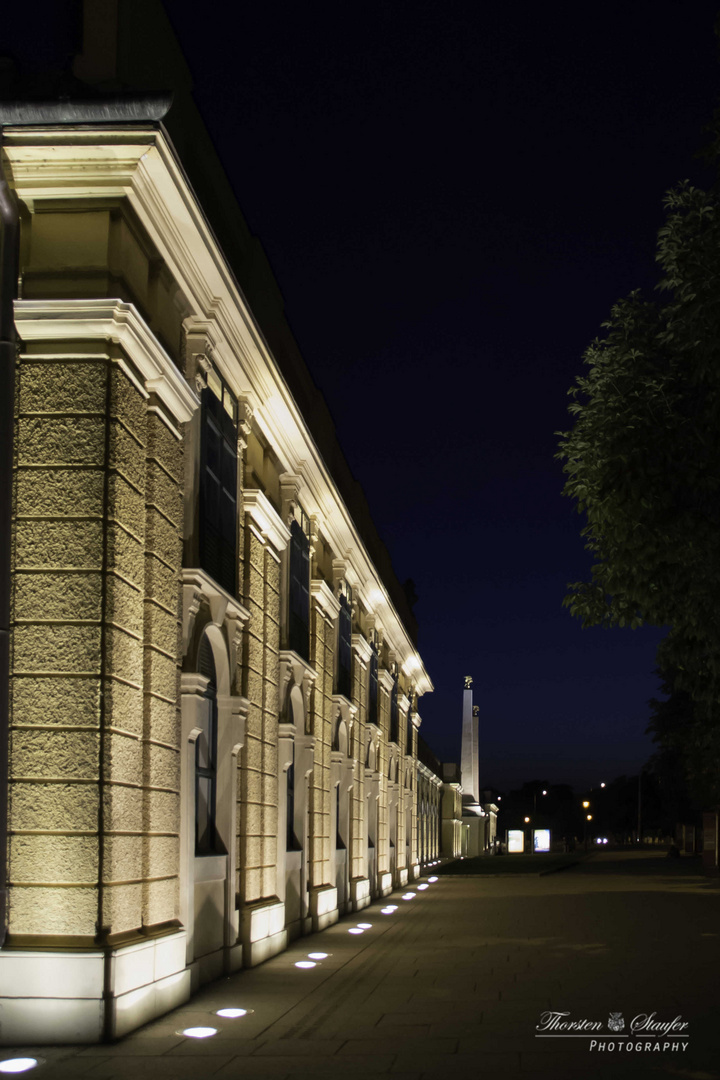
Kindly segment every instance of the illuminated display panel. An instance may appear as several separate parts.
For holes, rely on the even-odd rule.
[[[521,830],[508,830],[508,853],[518,853],[524,851],[524,832]]]
[[[535,829],[533,835],[533,846],[535,852],[550,852],[550,830],[546,829]]]

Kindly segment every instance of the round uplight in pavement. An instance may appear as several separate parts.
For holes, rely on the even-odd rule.
[[[364,922],[365,923],[361,923],[357,924],[359,928],[363,930],[367,930],[372,928],[372,924]]]
[[[395,910],[397,910],[395,906],[388,906],[381,909],[381,913],[384,914],[391,914],[395,912]]]
[[[192,1038],[202,1039],[210,1037],[216,1034],[218,1029],[211,1027],[197,1026],[177,1031],[176,1034]]]
[[[216,1011],[216,1015],[226,1018],[238,1018],[249,1014],[254,1011],[241,1008],[230,1008],[224,1008]]]
[[[413,892],[410,892],[403,894],[402,899],[405,900],[409,900],[414,899],[416,894]]]
[[[364,932],[362,928],[357,927],[353,927],[347,931],[351,934],[358,935],[363,933]]]
[[[43,1059],[38,1059],[30,1057],[22,1057],[3,1060],[0,1063],[0,1073],[15,1074],[25,1072],[30,1070],[41,1064]]]
[[[295,962],[295,967],[302,969],[309,969],[313,968],[317,965],[315,961],[311,960],[304,960],[302,961]]]
[[[308,954],[309,959],[316,961],[323,960],[331,956],[331,954],[324,952],[312,952]]]
[[[430,886],[426,883],[422,883],[417,886],[417,890],[421,891],[426,889]]]
[[[438,877],[436,876],[432,876],[428,878],[428,882],[430,883],[434,883],[438,881]]]

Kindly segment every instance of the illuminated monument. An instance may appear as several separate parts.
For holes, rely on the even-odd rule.
[[[479,770],[479,708],[473,704],[472,677],[466,675],[463,699],[461,757],[462,813],[463,839],[463,855],[475,856],[490,850],[495,839],[497,808],[493,803],[483,804],[480,799]]]
[[[420,861],[437,858],[440,779],[416,760],[419,697],[433,688],[416,647],[416,621],[334,437],[334,428],[282,315],[282,302],[257,241],[247,230],[192,104],[179,93],[176,105],[154,94],[2,106],[3,170],[12,197],[0,205],[5,219],[0,339],[8,362],[10,414],[0,486],[14,497],[3,535],[3,596],[12,571],[9,674],[3,681],[7,766],[0,755],[0,797],[10,816],[0,827],[0,896],[7,896],[0,952],[0,1037],[4,1043],[87,1042],[116,1037],[183,1002],[199,984],[276,954],[294,936],[324,927],[420,874]],[[75,69],[103,85],[164,78],[158,52],[136,60],[127,51],[144,33],[122,13],[159,9],[159,5],[86,4],[86,48]],[[110,56],[90,55],[94,32],[107,44],[103,9],[115,8],[124,46]],[[418,774],[423,794],[418,825]]]

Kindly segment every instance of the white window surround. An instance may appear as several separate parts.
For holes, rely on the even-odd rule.
[[[268,543],[279,554],[285,550],[290,540],[290,531],[274,508],[265,494],[258,489],[251,489],[243,489],[242,498],[244,512],[248,515],[250,522],[254,525],[261,540]]]
[[[373,650],[371,645],[361,633],[352,633],[352,647],[356,655],[365,667],[368,665],[373,654]]]
[[[337,599],[328,585],[324,580],[314,579],[310,583],[310,591],[311,597],[317,607],[321,610],[328,620],[334,622],[338,617],[340,610],[340,603]]]

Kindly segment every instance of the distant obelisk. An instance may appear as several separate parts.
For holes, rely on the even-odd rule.
[[[463,791],[462,799],[464,804],[479,805],[479,727],[478,710],[473,707],[472,676],[466,676],[463,703],[462,739],[461,748],[461,780]]]

